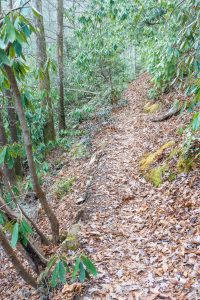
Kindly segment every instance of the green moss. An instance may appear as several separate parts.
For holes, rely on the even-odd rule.
[[[167,172],[169,168],[167,164],[163,165],[162,165],[154,168],[150,170],[149,171],[146,175],[146,177],[155,187],[159,187],[163,182],[163,177],[165,173],[166,172]]]
[[[65,178],[61,180],[57,183],[56,183],[54,187],[54,191],[57,197],[58,198],[60,199],[67,194],[72,191],[72,187],[76,180],[76,177],[71,177],[73,178]]]
[[[147,113],[153,113],[159,110],[160,108],[160,104],[158,103],[154,103],[154,104],[147,102],[149,103],[145,104],[144,108],[144,112]]]
[[[66,238],[62,244],[62,249],[67,250],[71,250],[75,251],[79,248],[80,244],[79,238],[80,232],[80,225],[78,224],[73,224],[69,230],[69,231]]]
[[[140,169],[143,171],[147,170],[151,165],[157,161],[159,157],[163,154],[164,150],[165,150],[174,146],[175,142],[174,141],[170,141],[166,143],[160,148],[156,151],[152,153],[146,155],[140,162]]]
[[[78,237],[75,235],[68,235],[65,241],[65,245],[68,250],[71,250],[76,251],[79,247],[80,245]]]
[[[168,161],[172,160],[174,156],[178,156],[180,153],[181,152],[180,148],[176,147],[173,149],[172,149],[167,159]]]
[[[185,174],[189,173],[190,170],[194,167],[194,163],[191,157],[187,158],[186,159],[182,153],[179,157],[177,164],[177,172],[180,173],[187,173]]]
[[[175,173],[170,171],[168,178],[170,182],[174,181],[176,178],[176,174]]]
[[[145,178],[150,182],[156,187],[159,187],[163,182],[164,174],[165,176],[167,171],[168,175],[168,181],[172,181],[176,179],[176,175],[180,173],[184,173],[186,174],[198,164],[196,159],[192,156],[188,156],[184,155],[182,148],[174,147],[175,143],[174,141],[169,141],[156,151],[145,155],[140,162],[140,168]],[[167,148],[172,148],[172,149],[163,155],[163,153]],[[161,160],[162,157],[162,164],[163,165],[159,164]]]

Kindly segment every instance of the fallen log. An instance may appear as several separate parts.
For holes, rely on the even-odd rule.
[[[181,110],[182,106],[180,104],[180,100],[179,102],[178,100],[174,102],[172,106],[166,113],[159,117],[155,119],[151,119],[152,122],[159,122],[164,121],[169,119],[173,116],[178,115]]]

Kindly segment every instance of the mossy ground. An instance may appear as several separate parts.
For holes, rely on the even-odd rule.
[[[166,172],[170,169],[169,168],[167,164],[163,164],[165,165],[161,165],[157,167],[153,168],[148,172],[146,177],[155,187],[159,187],[163,182],[163,177],[165,173]]]
[[[154,152],[146,154],[143,157],[140,161],[140,169],[144,177],[149,181],[156,187],[158,187],[164,182],[164,177],[171,181],[176,179],[177,174],[183,173],[187,174],[195,167],[196,163],[192,157],[185,156],[182,149],[175,146],[175,141],[169,141],[163,145],[157,150]],[[171,149],[170,151],[166,151],[167,149]]]
[[[157,150],[155,152],[146,154],[140,162],[140,169],[143,171],[147,170],[151,165],[157,161],[166,149],[171,148],[175,145],[175,142],[173,141],[169,141],[163,145]]]

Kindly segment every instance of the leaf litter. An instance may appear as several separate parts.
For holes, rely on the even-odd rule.
[[[174,140],[178,146],[184,138],[177,133],[180,126],[185,124],[188,114],[184,113],[165,122],[157,123],[151,122],[148,115],[143,112],[143,107],[147,100],[147,93],[150,87],[150,79],[147,74],[143,74],[130,85],[124,96],[128,101],[128,106],[122,109],[116,109],[113,115],[114,123],[105,125],[93,138],[91,152],[94,156],[80,159],[72,158],[66,154],[56,152],[49,158],[53,161],[60,155],[63,165],[62,169],[53,177],[46,178],[46,188],[50,191],[48,196],[61,221],[61,230],[68,230],[81,208],[81,250],[87,253],[94,260],[98,270],[98,277],[83,286],[79,283],[75,283],[71,286],[67,284],[59,290],[52,293],[49,299],[55,300],[68,299],[98,300],[103,299],[134,300],[191,300],[200,299],[200,228],[199,215],[200,181],[198,169],[193,170],[188,174],[178,174],[174,181],[163,183],[158,189],[144,179],[140,171],[139,161],[145,153],[154,151],[170,140]],[[2,294],[3,299],[40,299],[38,294],[23,283],[9,262],[0,251],[2,261],[7,262],[0,267],[0,275]],[[58,201],[53,194],[51,188],[57,179],[75,177],[77,178],[72,192]],[[41,212],[39,221],[42,227],[47,230],[47,221]],[[87,195],[86,201],[79,201]],[[98,160],[97,164],[95,158],[98,154]],[[167,104],[167,95],[165,100]]]

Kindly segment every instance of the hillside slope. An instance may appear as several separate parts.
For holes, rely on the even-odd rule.
[[[82,299],[87,300],[91,299],[142,300],[165,299],[192,300],[200,298],[199,283],[200,226],[199,221],[200,180],[198,167],[188,174],[179,173],[173,181],[165,181],[159,188],[155,187],[144,178],[140,168],[140,161],[145,153],[154,151],[169,141],[174,141],[177,146],[182,142],[183,137],[178,134],[178,128],[185,123],[186,114],[179,115],[161,123],[150,122],[150,115],[144,113],[143,108],[147,101],[147,92],[150,86],[150,79],[148,75],[144,74],[131,83],[124,95],[128,102],[127,106],[113,112],[113,122],[104,126],[94,137],[92,141],[92,156],[80,159],[73,158],[67,153],[56,153],[49,159],[62,161],[62,167],[57,174],[46,179],[46,187],[49,191],[49,196],[61,223],[61,230],[67,230],[74,223],[79,221],[81,225],[81,249],[88,254],[95,262],[99,273],[98,278],[92,280],[81,293],[77,292],[81,290],[80,285],[67,286],[54,293],[50,293],[49,299]],[[38,294],[29,289],[17,275],[13,269],[10,273],[10,265],[1,252],[5,264],[1,266],[2,282],[6,283],[2,291],[2,299],[40,299]],[[76,180],[71,193],[59,200],[53,194],[53,185],[62,178],[70,178],[75,176]],[[40,219],[42,226],[46,227],[46,221],[41,213]],[[85,197],[85,203],[77,205],[81,197]]]

